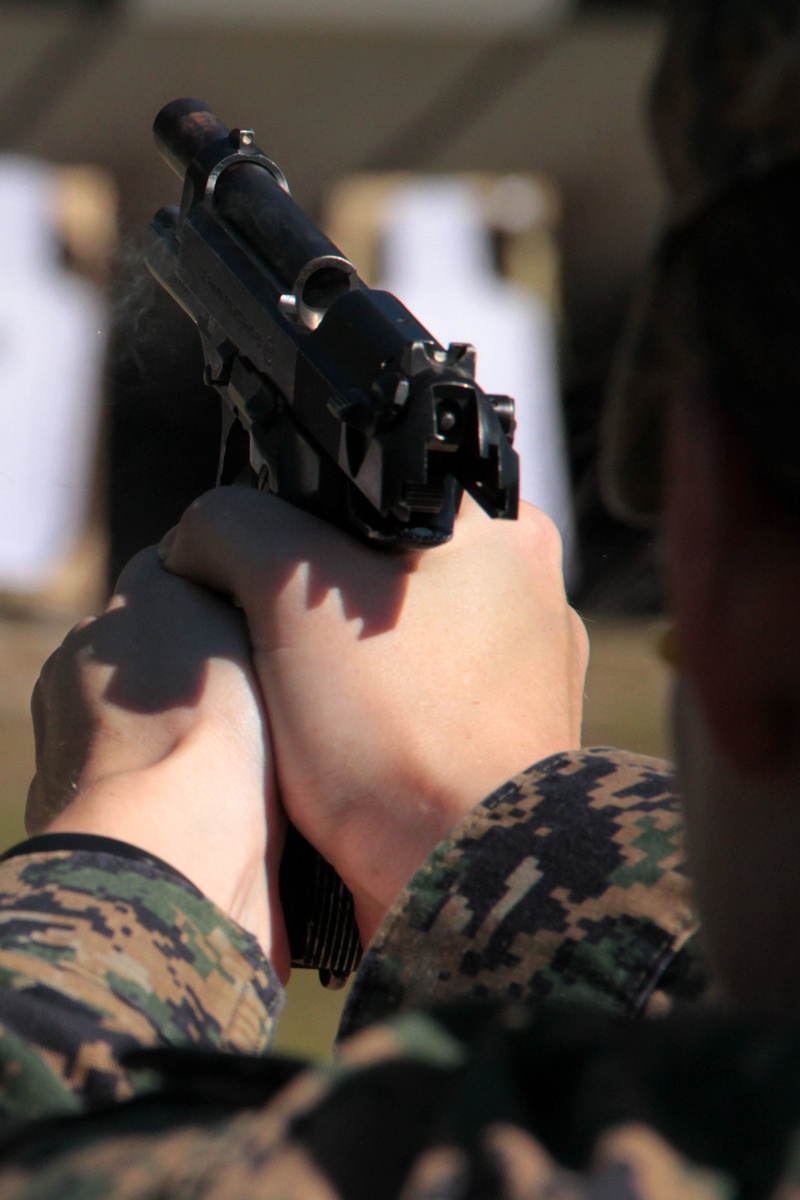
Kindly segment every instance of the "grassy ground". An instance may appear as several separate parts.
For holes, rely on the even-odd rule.
[[[654,652],[663,623],[644,621],[613,623],[588,620],[592,654],[586,689],[584,744],[591,746],[612,745],[662,757],[668,756],[664,727],[669,672]],[[33,743],[28,714],[29,697],[40,666],[73,622],[71,617],[46,621],[0,620],[0,844],[1,849],[24,837],[22,817],[25,796],[33,768]],[[323,991],[314,972],[298,971],[289,985],[286,1008],[278,1033],[277,1049],[319,1058],[328,1055],[345,993]]]

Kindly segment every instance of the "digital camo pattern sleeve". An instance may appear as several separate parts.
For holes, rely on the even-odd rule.
[[[705,983],[692,942],[696,929],[683,862],[680,814],[671,767],[662,761],[619,751],[600,749],[561,753],[531,767],[484,801],[440,844],[396,900],[362,961],[343,1018],[340,1037],[403,1007],[415,1007],[451,998],[572,1001],[631,1016],[666,1011],[675,995],[694,999]]]
[[[122,1053],[141,1046],[185,1047],[255,1054],[265,1050],[283,992],[255,939],[237,926],[185,878],[166,865],[121,843],[80,835],[60,835],[24,843],[0,866],[0,1106],[15,1117],[79,1110],[128,1097],[135,1090],[137,1077],[119,1063]],[[65,844],[82,848],[36,849]]]
[[[471,1004],[430,1013],[404,1012],[349,1039],[335,1065],[294,1073],[269,1056],[251,1063],[225,1054],[197,1069],[190,1054],[165,1064],[165,1088],[105,1111],[44,1124],[1,1146],[0,1192],[5,1200],[251,1200],[798,1200],[800,1189],[798,1142],[800,1027],[728,1021],[716,1014],[668,1016],[664,1020],[632,1022],[603,1013]]]
[[[731,1024],[714,1012],[677,1012],[660,1021],[631,1022],[601,1009],[616,1009],[631,1016],[649,1010],[669,977],[684,995],[692,973],[678,969],[694,929],[680,865],[679,827],[669,775],[660,763],[602,751],[550,758],[494,794],[437,850],[397,903],[370,956],[385,946],[400,954],[399,937],[410,929],[409,968],[383,977],[400,983],[380,998],[399,1010],[343,1042],[336,1064],[305,1070],[284,1059],[153,1048],[137,1061],[162,1081],[125,1105],[37,1124],[0,1139],[0,1192],[6,1200],[104,1200],[230,1200],[540,1200],[736,1200],[744,1197],[800,1198],[793,1134],[800,1123],[800,1029]],[[428,1002],[459,994],[469,1000],[432,1011],[408,1010],[415,968],[422,970]],[[545,996],[544,1005],[473,1001],[492,991],[489,977],[500,995]],[[424,948],[426,927],[440,950],[453,949],[438,977]],[[453,970],[465,956],[465,929],[486,976],[467,958],[467,972]],[[522,950],[530,954],[527,989],[520,984]],[[594,1008],[572,1011],[569,999],[595,1000]],[[480,878],[489,890],[479,904]]]

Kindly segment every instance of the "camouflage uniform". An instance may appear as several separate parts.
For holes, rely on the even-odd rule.
[[[795,360],[798,269],[791,226],[774,216],[775,196],[800,163],[800,3],[796,0],[669,0],[668,35],[651,93],[652,127],[669,194],[666,220],[624,338],[606,412],[601,475],[607,504],[625,519],[651,525],[663,504],[662,450],[665,443],[664,415],[671,392],[699,377],[717,378],[720,354],[732,359],[736,378],[714,393],[757,456],[765,475],[792,508],[800,496]],[[705,239],[723,243],[715,276],[698,279],[691,249]],[[709,313],[726,332],[725,343],[709,329]]]
[[[719,1200],[737,1195],[789,1198],[800,1185],[791,1154],[795,1115],[800,1113],[799,1030],[767,1028],[667,1010],[677,998],[682,1007],[702,991],[673,785],[664,763],[601,750],[558,755],[524,772],[486,800],[438,847],[398,898],[363,961],[343,1021],[350,1035],[332,1067],[310,1067],[265,1053],[281,992],[255,941],[169,867],[120,843],[74,835],[25,842],[0,866],[2,1075],[0,1195],[6,1200],[137,1198],[360,1200]],[[631,1022],[630,1017],[666,1013],[661,1020]]]
[[[690,999],[701,990],[672,777],[662,762],[601,750],[555,756],[510,781],[470,814],[434,852],[392,906],[360,968],[342,1023],[349,1036],[334,1067],[310,1069],[264,1053],[281,998],[278,983],[255,942],[171,868],[120,843],[70,834],[24,842],[0,867],[0,945],[4,1136],[0,1194],[4,1197],[370,1197],[422,1198],[607,1196],[700,1197],[724,1195],[725,1145],[701,1166],[690,1165],[695,1118],[682,1108],[677,1125],[660,1091],[664,1080],[678,1097],[704,1055],[715,1088],[721,1059],[719,1027],[689,1021],[668,1037],[676,1017],[632,1025],[619,1019],[666,1011],[675,996]],[[766,1090],[784,1060],[761,1030],[734,1029],[752,1078],[733,1073],[721,1099],[735,1116],[748,1082]]]

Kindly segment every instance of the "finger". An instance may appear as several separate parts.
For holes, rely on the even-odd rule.
[[[35,751],[38,756],[43,746],[47,727],[47,706],[42,676],[36,681],[31,697],[30,708],[33,728]]]
[[[249,579],[318,554],[332,546],[330,557],[336,557],[337,547],[346,554],[363,552],[363,547],[347,533],[269,493],[245,487],[218,487],[202,496],[188,508],[178,525],[167,536],[160,548],[162,563],[171,571],[220,590],[227,588],[236,595],[238,586],[247,586]]]
[[[169,604],[172,597],[179,597],[176,603],[187,602],[207,603],[212,608],[219,605],[221,599],[197,588],[194,584],[167,570],[161,560],[158,547],[151,546],[137,553],[124,567],[118,579],[114,594],[109,603],[109,610],[117,607],[131,596],[149,595],[157,601]]]
[[[239,641],[244,635],[244,621],[240,611],[221,595],[166,569],[161,560],[158,547],[152,546],[138,553],[125,567],[119,577],[117,588],[108,605],[107,612],[125,606],[147,628],[156,619],[163,622],[168,631],[174,627],[182,644],[191,633],[189,614],[193,612],[199,617],[210,619],[221,626],[226,623]]]
[[[269,568],[285,566],[309,559],[334,561],[351,560],[358,566],[374,561],[375,547],[360,541],[353,535],[268,493],[241,487],[217,488],[201,497],[186,511],[180,522],[165,535],[158,549],[160,560],[167,569],[209,587],[236,595],[259,575],[259,563],[269,564]],[[464,494],[457,522],[463,541],[470,530],[484,531],[491,522],[484,511],[468,494]],[[416,554],[399,554],[383,560],[414,565]]]
[[[66,636],[62,644],[53,651],[42,666],[31,697],[31,710],[34,727],[34,733],[38,740],[37,729],[41,728],[48,709],[48,698],[54,688],[56,678],[62,671],[65,658],[71,659],[71,649],[78,640],[82,640],[85,631],[95,625],[99,618],[91,616],[80,620]]]
[[[151,546],[142,550],[132,557],[123,568],[118,578],[114,589],[115,593],[124,591],[128,589],[157,579],[163,573],[157,547]]]
[[[275,601],[291,582],[297,611],[316,608],[333,592],[338,593],[340,606],[348,615],[375,629],[391,624],[397,614],[407,572],[414,569],[415,556],[377,553],[341,530],[269,494],[238,487],[213,490],[192,505],[160,550],[166,568],[185,578],[237,599],[249,618],[260,613],[260,635],[265,635]]]
[[[284,526],[275,514],[275,506],[285,510],[285,522],[294,526],[315,521],[274,497],[251,489],[229,487],[216,489],[199,498],[186,512],[177,526],[166,535],[158,549],[162,564],[168,571],[222,593],[242,598],[252,579],[261,577],[260,564],[278,561],[284,548]],[[307,528],[305,538],[295,539],[295,547],[307,541],[309,533]]]
[[[187,510],[178,524],[166,534],[158,548],[159,558],[166,569],[187,579],[243,600],[250,589],[268,586],[275,569],[280,572],[312,558],[318,566],[352,563],[354,573],[375,562],[375,548],[358,541],[354,536],[270,494],[240,487],[225,487],[206,493]],[[481,534],[490,520],[476,502],[465,493],[457,522],[462,542],[474,530]],[[398,554],[381,561],[412,569],[417,556]]]

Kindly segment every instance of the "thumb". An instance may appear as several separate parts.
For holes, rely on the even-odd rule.
[[[157,550],[164,568],[179,576],[236,599],[246,608],[249,602],[280,583],[287,569],[296,566],[305,556],[302,549],[315,537],[319,540],[315,520],[270,494],[239,486],[216,488],[203,495],[188,508],[177,525],[166,534]],[[309,527],[298,529],[305,522]]]

